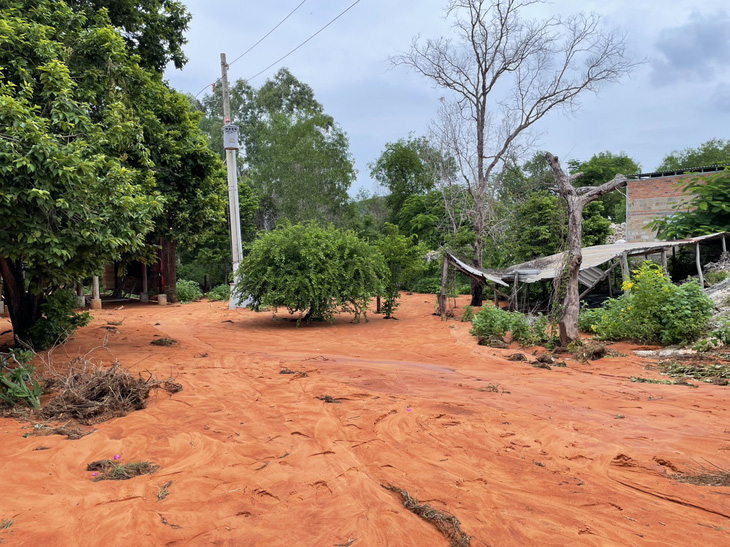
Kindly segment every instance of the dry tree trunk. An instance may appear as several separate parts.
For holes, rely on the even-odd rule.
[[[560,166],[559,159],[548,152],[546,158],[553,171],[557,193],[566,200],[568,212],[567,258],[565,262],[568,276],[567,281],[567,288],[559,321],[559,330],[561,346],[579,340],[578,319],[580,308],[578,276],[582,262],[582,214],[585,206],[606,194],[618,188],[626,185],[626,176],[618,174],[610,181],[600,186],[593,187],[589,186],[577,188],[571,183],[580,177],[582,173],[567,175]]]

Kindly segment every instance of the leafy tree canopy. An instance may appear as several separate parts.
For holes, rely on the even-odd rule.
[[[67,0],[67,4],[73,9],[85,14],[92,20],[101,10],[105,10],[112,25],[118,29],[130,51],[139,55],[143,67],[162,72],[171,61],[178,70],[188,61],[181,48],[187,41],[184,36],[191,18],[183,2],[175,0]]]
[[[230,90],[232,123],[239,126],[242,146],[245,156],[240,163],[240,174],[248,176],[260,199],[258,226],[268,228],[285,219],[295,222],[312,219],[328,222],[340,222],[348,200],[347,191],[355,177],[355,171],[346,135],[316,99],[311,87],[295,78],[287,69],[281,68],[274,77],[257,90],[242,80],[235,81]],[[205,96],[200,105],[206,116],[200,125],[208,135],[213,148],[223,155],[222,136],[223,117],[221,89],[218,85],[213,93]]]
[[[438,171],[438,165],[443,163],[440,152],[431,146],[426,138],[409,136],[409,139],[400,139],[393,143],[387,143],[384,151],[376,161],[370,164],[371,176],[390,192],[386,199],[392,211],[392,218],[396,220],[405,201],[411,196],[424,194],[433,189],[435,185]]]
[[[665,157],[661,164],[657,167],[657,171],[677,171],[681,170],[726,163],[730,162],[730,140],[716,139],[712,139],[694,148],[689,148],[675,151]]]
[[[286,224],[265,233],[250,246],[241,265],[237,284],[234,292],[243,298],[251,298],[255,309],[265,306],[286,308],[291,312],[306,313],[305,320],[329,320],[338,309],[354,312],[356,321],[364,315],[370,298],[381,293],[389,272],[382,256],[378,250],[357,237],[354,232],[339,230],[331,225],[323,227],[312,221],[302,224]]]
[[[9,2],[0,16],[0,136],[0,214],[0,272],[4,279],[5,295],[16,337],[23,338],[40,316],[40,304],[58,285],[75,282],[125,253],[142,253],[145,235],[153,228],[152,218],[161,210],[161,197],[150,190],[152,182],[144,150],[142,130],[117,86],[108,87],[104,99],[92,106],[83,99],[101,91],[99,84],[88,89],[81,87],[83,66],[104,65],[109,79],[123,79],[138,73],[139,67],[128,56],[123,41],[106,22],[89,25],[83,16],[72,12],[63,2]],[[140,158],[137,167],[126,161],[131,155]]]

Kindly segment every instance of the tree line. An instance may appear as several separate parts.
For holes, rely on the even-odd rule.
[[[605,186],[618,176],[641,172],[638,163],[625,153],[599,152],[586,161],[567,160],[567,173],[547,151],[535,152],[531,132],[549,112],[571,110],[583,96],[619,79],[636,65],[626,56],[623,36],[603,29],[598,16],[580,14],[535,21],[524,17],[531,0],[450,0],[446,14],[454,23],[454,36],[414,41],[410,51],[392,59],[393,64],[407,66],[444,90],[444,98],[428,135],[409,135],[388,144],[368,167],[379,188],[349,197],[356,174],[347,135],[316,98],[314,90],[284,67],[257,89],[242,79],[231,85],[232,122],[240,127],[239,193],[243,233],[251,256],[268,257],[274,252],[261,244],[262,235],[279,229],[310,241],[327,240],[372,258],[372,271],[389,272],[371,279],[371,292],[386,297],[386,309],[394,309],[399,288],[435,293],[440,286],[440,266],[424,256],[445,247],[482,268],[505,266],[563,250],[606,242],[611,222],[625,221],[625,196]],[[180,69],[187,62],[182,49],[190,16],[182,2],[172,0],[100,1],[5,0],[0,18],[0,207],[0,275],[15,334],[25,340],[44,317],[43,305],[53,293],[97,272],[108,262],[155,261],[161,241],[175,251],[179,276],[210,288],[231,279],[220,87],[198,100],[170,88],[161,75],[168,62]],[[724,226],[726,175],[707,185],[696,203],[704,218],[682,217],[664,231],[669,235]],[[677,170],[729,160],[730,142],[715,138],[699,147],[670,153],[657,170]],[[311,295],[308,308],[292,307],[325,318],[332,310]],[[364,291],[352,286],[341,302],[359,309]],[[331,236],[329,225],[370,245],[377,252],[365,251],[346,236]],[[472,304],[481,305],[483,286],[471,283]],[[576,194],[596,200],[580,200],[579,215],[568,196]],[[570,245],[570,218],[581,220]],[[274,305],[276,300],[260,299],[260,305]],[[249,261],[250,272],[264,267]]]

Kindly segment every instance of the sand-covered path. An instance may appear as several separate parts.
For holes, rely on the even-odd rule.
[[[387,484],[402,488],[421,501],[457,517],[475,545],[730,545],[730,488],[695,486],[670,479],[676,470],[686,472],[713,465],[730,470],[730,388],[703,384],[698,387],[631,383],[629,376],[660,377],[635,356],[606,358],[586,365],[568,358],[566,368],[541,369],[505,358],[514,351],[478,347],[466,324],[433,317],[434,297],[407,294],[393,322],[371,314],[369,323],[351,324],[345,315],[332,324],[302,325],[245,310],[229,311],[224,303],[203,302],[165,307],[138,304],[95,312],[94,321],[54,357],[59,362],[109,341],[93,354],[109,365],[115,358],[131,370],[176,377],[185,389],[173,395],[160,391],[145,409],[95,426],[95,433],[74,441],[61,436],[25,436],[31,424],[0,418],[3,495],[0,499],[0,518],[14,521],[0,536],[6,545],[246,545],[363,546],[449,545],[435,527],[406,510]],[[87,463],[117,454],[125,461],[152,461],[161,467],[156,473],[126,481],[92,482]],[[149,343],[161,335],[179,341],[174,347],[153,346]],[[158,489],[171,480],[168,497],[158,502]],[[122,322],[113,333],[104,328],[109,321]]]

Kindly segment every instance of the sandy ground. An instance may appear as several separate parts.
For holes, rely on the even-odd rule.
[[[3,494],[0,498],[0,518],[14,521],[0,536],[6,545],[316,545],[393,546],[449,544],[433,526],[406,510],[384,483],[403,488],[421,501],[455,515],[476,545],[730,545],[730,489],[678,483],[670,478],[673,470],[690,471],[714,465],[730,469],[730,388],[704,384],[695,389],[682,386],[631,383],[629,376],[660,377],[633,355],[584,364],[568,359],[566,368],[540,369],[505,359],[514,351],[478,347],[466,324],[433,317],[434,297],[409,294],[392,322],[371,314],[369,323],[351,324],[346,316],[331,324],[302,325],[264,313],[227,309],[226,304],[205,302],[165,307],[138,304],[95,312],[94,321],[54,357],[58,362],[99,345],[108,334],[108,348],[94,353],[107,364],[116,359],[134,371],[149,371],[160,377],[175,376],[185,389],[173,395],[160,391],[146,409],[97,425],[95,433],[75,441],[59,436],[25,437],[31,424],[0,418],[0,448]],[[86,463],[116,454],[124,461],[151,461],[161,466],[157,473],[124,481],[92,482]],[[175,347],[151,346],[150,342],[161,335],[179,341]],[[158,489],[171,480],[168,498],[158,502]],[[114,333],[104,328],[108,321],[123,321]],[[279,374],[287,368],[307,375]],[[319,400],[329,394],[337,403]]]

